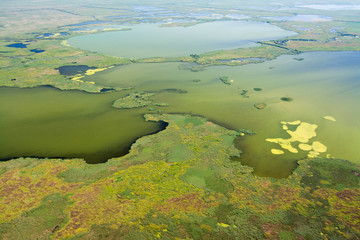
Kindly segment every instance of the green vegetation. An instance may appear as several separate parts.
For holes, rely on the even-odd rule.
[[[118,99],[113,103],[113,107],[118,108],[123,108],[128,109],[133,108],[144,107],[150,105],[152,102],[153,101],[151,97],[155,95],[153,93],[137,92],[136,93],[132,93],[125,97]]]
[[[63,90],[74,89],[83,90],[89,92],[99,92],[106,87],[97,85],[93,82],[87,81],[79,77],[84,75],[71,76],[61,75],[57,69],[65,65],[71,65],[75,66],[84,64],[96,68],[102,68],[116,65],[129,63],[128,60],[121,59],[93,53],[72,48],[61,44],[62,40],[52,39],[54,40],[41,40],[31,41],[26,48],[12,48],[4,46],[9,42],[0,42],[0,51],[2,52],[0,60],[0,86],[17,87],[34,87],[44,85],[49,85]],[[45,49],[45,52],[39,53],[34,53],[29,50],[35,48]]]
[[[353,239],[358,239],[360,235],[360,166],[344,160],[328,158],[317,158],[317,154],[309,154],[307,159],[300,160],[292,175],[285,179],[262,178],[252,174],[253,169],[230,159],[241,156],[241,151],[234,146],[234,139],[240,136],[256,134],[253,130],[242,129],[232,131],[208,121],[204,118],[187,115],[157,114],[146,114],[145,120],[168,123],[166,129],[156,134],[142,137],[133,144],[129,153],[123,157],[110,159],[104,164],[88,165],[81,159],[50,159],[20,158],[0,163],[0,239]],[[65,41],[72,36],[120,29],[110,24],[133,24],[166,21],[161,27],[189,26],[208,21],[216,21],[216,18],[197,16],[204,4],[191,1],[165,3],[155,2],[161,7],[179,14],[178,22],[167,22],[168,16],[157,16],[144,19],[139,16],[150,9],[132,4],[105,3],[102,8],[91,2],[77,9],[72,2],[65,0],[60,8],[55,2],[49,1],[39,8],[38,2],[6,1],[0,11],[5,22],[0,22],[0,86],[26,88],[46,85],[64,90],[75,89],[93,93],[120,90],[98,85],[88,80],[87,76],[123,64],[166,62],[184,62],[190,71],[203,71],[206,67],[220,65],[237,66],[270,60],[284,54],[296,54],[309,51],[359,51],[360,41],[358,13],[349,11],[316,11],[302,8],[281,0],[283,11],[275,11],[263,0],[255,1],[251,7],[243,6],[241,10],[242,19],[267,22],[299,34],[287,38],[258,42],[256,46],[249,48],[229,49],[169,58],[126,59],[113,57],[74,48]],[[326,146],[317,141],[307,144],[309,139],[316,136],[314,124],[309,127],[300,123],[283,122],[283,129],[291,135],[290,139],[270,139],[272,143],[277,143],[284,149],[292,150],[291,142],[301,142],[298,149],[320,153],[326,152]],[[133,108],[149,106],[149,111],[157,110],[152,106],[167,107],[167,103],[153,103],[154,92],[135,92],[112,102],[115,108]],[[286,17],[305,14],[326,14],[332,21],[280,21],[270,17]],[[231,14],[235,13],[233,2],[224,1],[223,6],[213,12],[222,15],[221,20],[232,19]],[[59,68],[66,66],[81,66],[87,65],[91,71],[81,71],[71,75],[60,74]],[[230,85],[232,81],[226,76],[218,78],[225,84]],[[266,102],[253,104],[256,109],[266,108]],[[81,23],[91,29],[77,30],[76,23]],[[175,89],[162,90],[184,94],[187,90]],[[109,23],[106,19],[116,14],[120,17]],[[239,94],[248,99],[248,91],[243,89]],[[281,101],[292,101],[290,97],[282,97]],[[333,117],[327,116],[327,120],[336,121]],[[313,1],[303,0],[303,5]],[[193,4],[200,4],[196,11]],[[261,92],[261,87],[252,89]],[[293,58],[299,62],[303,58]],[[201,79],[193,79],[194,84]],[[138,12],[133,10],[140,7]]]
[[[263,109],[268,105],[266,103],[262,102],[258,103],[255,103],[254,106],[256,109]]]
[[[221,82],[222,81],[224,84],[231,85],[231,79],[230,81],[228,76],[223,76],[219,78]]]
[[[127,156],[110,160],[105,164],[88,165],[82,160],[68,160],[23,158],[0,163],[1,172],[0,177],[0,239],[17,239],[22,236],[30,236],[54,239],[74,238],[83,239],[118,237],[129,239],[134,237],[147,238],[240,239],[245,238],[260,239],[264,238],[281,239],[301,238],[310,239],[355,239],[360,233],[358,221],[360,204],[360,166],[342,160],[330,159],[316,159],[299,161],[299,166],[289,178],[285,179],[260,178],[252,175],[252,169],[230,160],[231,156],[239,156],[240,152],[233,145],[233,140],[240,134],[214,124],[202,118],[179,115],[155,115],[151,114],[144,117],[149,121],[165,121],[169,123],[165,131],[138,139]]]

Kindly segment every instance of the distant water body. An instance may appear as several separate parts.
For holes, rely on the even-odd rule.
[[[133,58],[162,57],[172,57],[187,56],[191,54],[198,54],[221,49],[231,49],[255,46],[257,41],[277,39],[288,36],[295,35],[295,32],[288,31],[266,23],[247,21],[217,21],[213,22],[203,23],[187,27],[161,27],[157,24],[143,24],[131,26],[132,30],[128,31],[106,32],[93,35],[85,35],[71,38],[68,42],[72,46],[118,57]]]

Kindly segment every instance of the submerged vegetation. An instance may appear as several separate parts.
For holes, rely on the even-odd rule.
[[[229,80],[229,77],[227,76],[223,76],[219,78],[220,80],[221,81],[225,84],[230,85],[232,85],[230,84],[234,81],[233,80]]]
[[[279,99],[283,100],[281,101],[289,102],[293,101],[293,98],[287,97],[283,97]]]

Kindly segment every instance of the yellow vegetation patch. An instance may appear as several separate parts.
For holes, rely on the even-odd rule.
[[[299,148],[304,151],[308,151],[312,150],[312,146],[308,144],[306,144],[302,143],[298,145]]]
[[[107,69],[108,68],[98,68],[96,69],[88,69],[85,74],[86,75],[94,75],[95,73],[103,71]]]
[[[308,155],[309,158],[314,158],[318,156],[319,156],[319,152],[314,151],[310,151]]]
[[[230,225],[223,223],[217,223],[218,226],[225,227],[226,228],[230,226]]]
[[[318,141],[314,141],[312,145],[313,150],[318,152],[323,153],[327,151],[327,147],[323,144]]]
[[[266,139],[266,141],[279,144],[282,148],[287,150],[293,153],[298,153],[298,150],[291,145],[291,139],[274,138],[270,138]]]
[[[68,42],[67,40],[64,40],[60,43],[64,46],[71,47]]]
[[[336,119],[334,117],[330,116],[324,116],[323,118],[330,121],[336,122]]]
[[[302,122],[300,120],[296,120],[296,121],[289,122],[281,121],[281,124],[298,125]]]
[[[298,128],[294,131],[287,130],[287,132],[291,137],[292,141],[298,141],[303,143],[307,143],[309,140],[310,139],[316,136],[316,134],[315,130],[318,126],[315,124],[311,124],[304,122],[303,122],[297,127]]]
[[[79,79],[81,79],[85,77],[86,76],[76,76],[71,79],[74,81],[83,82],[85,82]]]
[[[267,138],[266,141],[279,144],[282,148],[287,150],[293,153],[298,153],[298,150],[292,146],[292,143],[295,142],[307,143],[312,138],[316,136],[316,131],[314,130],[318,127],[316,124],[312,124],[304,122],[303,123],[299,120],[291,122],[286,122],[282,121],[281,123],[283,124],[283,129],[292,137],[288,139],[278,138]],[[287,127],[286,124],[295,125],[299,125],[296,129],[295,131],[287,130],[286,131]],[[307,149],[311,151],[311,145],[308,146],[305,144],[298,147],[303,150]],[[271,150],[273,154],[282,154],[280,153],[273,153],[273,149]]]
[[[277,155],[285,154],[284,153],[284,151],[277,149],[271,149],[271,153]]]

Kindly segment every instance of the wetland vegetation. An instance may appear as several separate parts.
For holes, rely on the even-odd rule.
[[[0,239],[301,239],[358,239],[360,234],[359,216],[360,198],[360,135],[359,86],[360,38],[359,6],[352,0],[345,0],[340,4],[332,0],[325,4],[307,0],[296,4],[286,1],[271,2],[260,0],[249,3],[226,0],[216,4],[210,1],[163,1],[117,3],[113,1],[73,2],[65,0],[60,5],[53,1],[32,1],[17,0],[15,4],[5,1],[0,11],[3,16],[0,20],[0,224]]]

